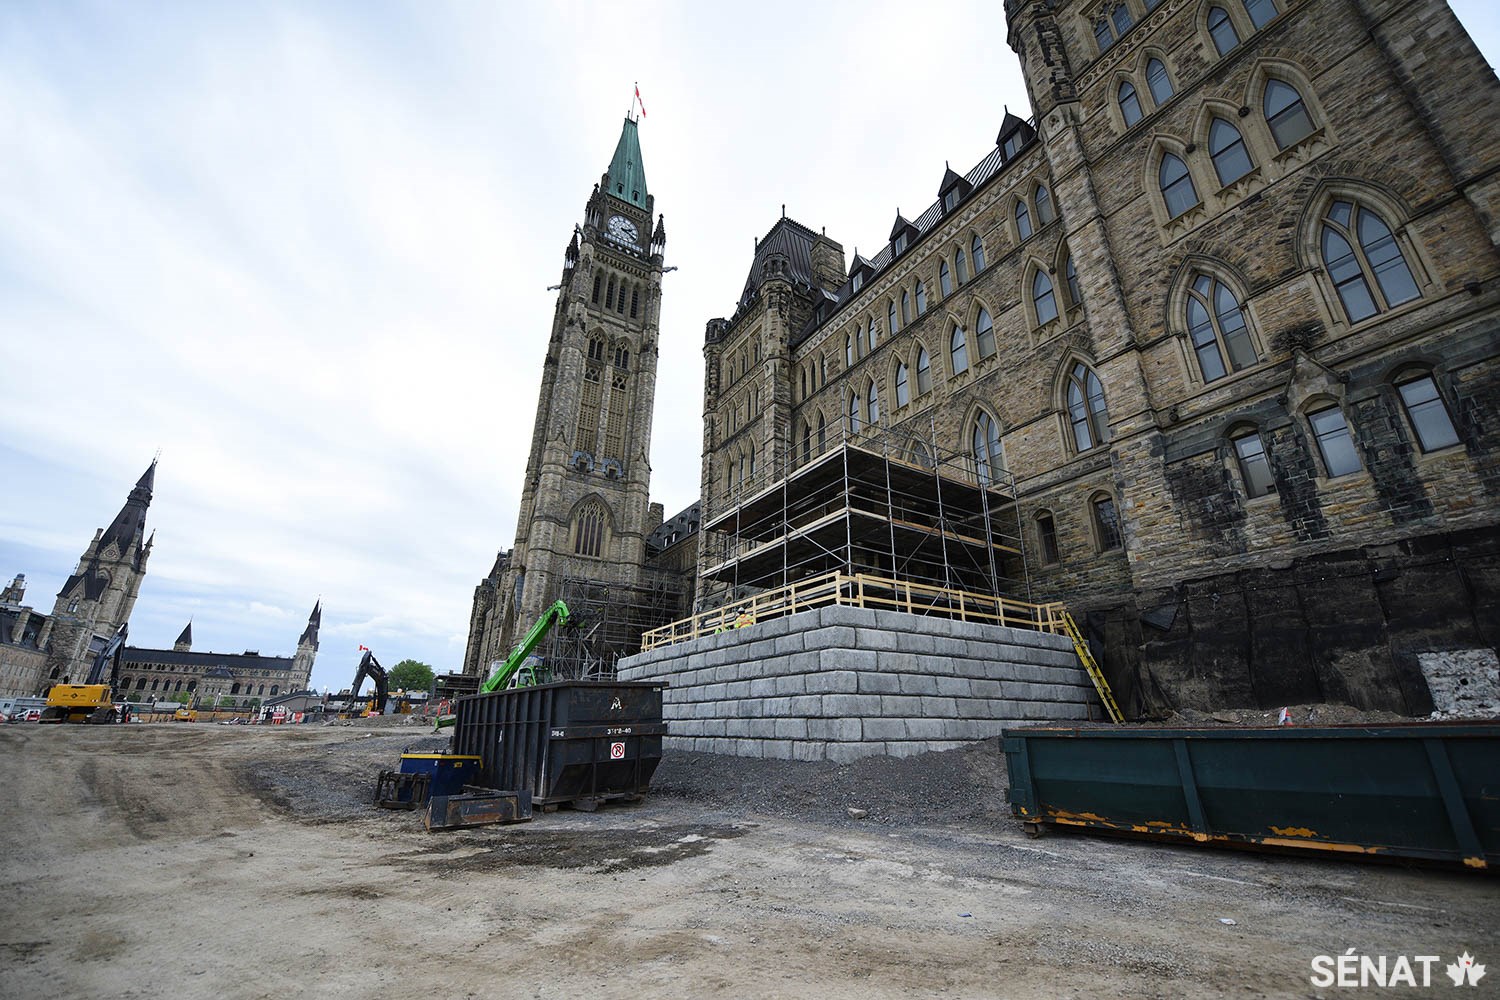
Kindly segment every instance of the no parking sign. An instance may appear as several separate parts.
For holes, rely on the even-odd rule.
[[[615,742],[610,744],[610,758],[616,760],[624,759],[625,755],[625,742]]]

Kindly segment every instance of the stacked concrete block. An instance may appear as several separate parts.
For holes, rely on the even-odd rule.
[[[840,761],[878,754],[904,756],[991,737],[1014,725],[1083,720],[1099,716],[1096,695],[1065,636],[893,612],[832,606],[649,651],[620,661],[620,680],[667,681],[664,710],[671,728],[666,747],[741,756]]]

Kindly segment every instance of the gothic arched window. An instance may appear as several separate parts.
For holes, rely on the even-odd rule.
[[[1092,370],[1082,363],[1077,361],[1069,372],[1066,388],[1066,403],[1076,452],[1086,451],[1108,440],[1108,414],[1101,382]]]
[[[968,280],[967,265],[967,261],[965,251],[961,248],[956,251],[955,262],[955,269],[957,282],[961,285]]]
[[[1073,259],[1070,253],[1066,258],[1064,266],[1065,279],[1070,306],[1075,308],[1081,305],[1082,299],[1079,281]]]
[[[1003,448],[998,423],[986,412],[980,411],[973,424],[971,436],[972,452],[976,465],[977,474],[981,485],[988,485],[994,481],[996,477],[1004,472]]]
[[[873,378],[867,385],[867,412],[869,425],[873,427],[879,423],[880,413],[880,407],[878,391]]]
[[[1207,26],[1218,54],[1225,55],[1239,44],[1239,37],[1226,10],[1220,7],[1216,6],[1210,8],[1207,14]]]
[[[919,347],[916,369],[916,391],[919,396],[931,391],[932,386],[930,358],[925,347]]]
[[[962,327],[955,324],[952,329],[950,336],[950,348],[951,374],[957,375],[968,370],[968,361],[966,335]]]
[[[1223,118],[1214,117],[1209,130],[1209,152],[1221,186],[1226,186],[1249,173],[1253,168],[1253,164],[1240,132],[1235,126]]]
[[[952,293],[952,283],[950,271],[946,259],[939,262],[939,275],[940,293],[945,297]]]
[[[1117,92],[1117,99],[1124,123],[1128,128],[1134,125],[1142,119],[1143,113],[1138,95],[1134,86],[1128,81],[1122,81],[1119,85]]]
[[[927,309],[927,299],[924,285],[922,281],[918,280],[915,286],[915,294],[917,314],[918,317],[924,315]]]
[[[1262,28],[1279,13],[1274,0],[1242,0],[1245,9],[1253,24],[1256,29]]]
[[[1379,215],[1367,208],[1349,201],[1338,200],[1333,202],[1323,220],[1321,240],[1322,258],[1350,322],[1356,323],[1385,310],[1420,297],[1420,291],[1395,236]]]
[[[907,365],[903,362],[898,364],[894,380],[896,405],[899,408],[905,406],[909,403],[909,373]]]
[[[826,450],[826,418],[821,412],[818,419],[817,434],[817,447],[820,454]]]
[[[1146,74],[1147,84],[1154,104],[1159,107],[1167,102],[1174,94],[1173,86],[1164,64],[1161,60],[1153,58],[1147,63]]]
[[[899,329],[896,307],[894,301],[888,301],[888,329],[891,334],[895,334]]]
[[[1029,210],[1024,200],[1018,200],[1014,209],[1014,217],[1019,239],[1023,241],[1029,238],[1033,231]]]
[[[1059,317],[1054,290],[1050,279],[1044,271],[1038,269],[1034,275],[1032,283],[1032,297],[1038,326],[1044,326]]]
[[[849,332],[846,336],[846,367],[853,367],[856,357],[856,344],[854,334]]]
[[[1279,148],[1284,150],[1298,143],[1314,131],[1314,125],[1301,95],[1293,86],[1273,77],[1267,82],[1263,99],[1263,112],[1270,130]]]
[[[975,274],[978,275],[983,271],[986,265],[983,242],[977,234],[973,238],[971,244],[971,251]]]
[[[604,510],[597,502],[588,502],[579,512],[576,518],[574,549],[575,554],[592,557],[601,556],[604,528]]]
[[[910,321],[910,300],[909,293],[903,289],[901,295],[901,319],[903,326]]]
[[[803,426],[802,443],[802,461],[805,465],[811,458],[812,435],[812,428],[810,423],[804,422]]]
[[[867,351],[873,352],[877,345],[878,341],[877,329],[872,318],[867,321]]]
[[[976,344],[980,359],[989,358],[995,354],[997,349],[992,320],[987,310],[981,307],[976,318]]]
[[[1185,162],[1173,153],[1164,153],[1159,168],[1159,184],[1169,218],[1175,219],[1198,204],[1199,200]]]
[[[1055,218],[1055,214],[1050,193],[1045,186],[1039,185],[1036,190],[1034,197],[1036,209],[1038,227],[1046,226]]]
[[[1240,302],[1227,285],[1204,274],[1198,274],[1190,287],[1187,302],[1187,319],[1189,334],[1205,382],[1211,382],[1256,363],[1257,357]]]

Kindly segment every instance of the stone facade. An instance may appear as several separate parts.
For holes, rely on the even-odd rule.
[[[169,699],[180,692],[192,695],[191,703],[245,708],[257,706],[271,698],[307,689],[318,646],[321,621],[321,602],[314,608],[292,656],[261,655],[257,650],[235,654],[193,651],[191,625],[186,626],[171,650],[127,646],[121,658],[118,694],[130,700],[146,702]]]
[[[1329,699],[1413,713],[1431,709],[1417,653],[1497,646],[1500,413],[1500,85],[1443,0],[1232,0],[1208,5],[1177,0],[1008,0],[1008,42],[1021,61],[1035,119],[1005,118],[993,152],[966,174],[944,173],[935,204],[914,220],[897,217],[886,247],[845,267],[840,244],[784,218],[760,242],[736,312],[706,325],[703,514],[706,520],[844,436],[873,437],[911,457],[968,453],[981,414],[1001,425],[1004,462],[1016,479],[1026,552],[1031,599],[1066,601],[1085,621],[1126,712]],[[1461,551],[1461,568],[1434,569],[1432,552]]]
[[[0,601],[0,627],[8,625],[0,639],[0,696],[43,694],[53,683],[81,682],[91,669],[95,656],[129,618],[145,575],[153,540],[145,535],[145,518],[152,496],[156,464],[154,460],[130,493],[122,508],[108,527],[99,529],[57,595],[51,615],[42,615],[21,603],[24,596],[24,575],[16,576]]]
[[[574,585],[625,605],[646,605],[659,595],[670,604],[657,617],[674,618],[684,583],[681,574],[656,567],[647,550],[648,535],[663,522],[661,506],[649,503],[649,457],[656,377],[665,230],[646,183],[635,119],[626,118],[612,162],[585,205],[584,218],[566,249],[554,321],[548,344],[513,548],[500,554],[489,576],[476,589],[464,664],[465,674],[487,674],[553,601],[567,596]],[[609,623],[628,632],[637,615],[657,614],[652,608],[629,607]],[[623,633],[611,641],[629,642]]]
[[[844,761],[877,754],[900,756],[953,748],[963,742],[997,736],[1008,726],[1086,719],[1102,715],[1095,695],[1066,637],[1025,630],[861,608],[830,606],[645,652],[620,662],[620,680],[665,682],[664,715],[670,727],[666,748],[754,757]]]

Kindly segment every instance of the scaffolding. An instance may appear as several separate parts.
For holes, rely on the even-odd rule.
[[[543,659],[553,680],[605,680],[615,678],[617,660],[640,651],[642,634],[669,622],[686,610],[683,591],[664,576],[638,585],[606,582],[575,576],[563,577],[557,595],[569,608],[568,622],[550,633],[536,651]]]
[[[735,624],[828,603],[897,608],[903,611],[1058,630],[1055,606],[1031,604],[1021,520],[1014,480],[998,457],[941,451],[934,430],[926,439],[888,433],[842,437],[816,456],[807,448],[799,465],[770,471],[768,484],[735,485],[720,512],[705,521],[700,591],[714,608],[646,634],[646,648]]]

